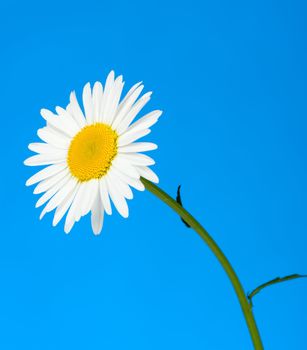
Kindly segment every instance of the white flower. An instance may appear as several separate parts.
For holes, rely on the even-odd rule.
[[[67,212],[64,230],[68,234],[76,221],[91,211],[91,223],[94,234],[100,234],[102,227],[105,213],[112,215],[111,200],[120,214],[124,217],[128,217],[128,207],[125,199],[132,199],[133,195],[130,186],[141,191],[145,189],[140,179],[141,176],[153,182],[158,182],[158,177],[148,166],[155,164],[153,159],[146,155],[139,153],[156,149],[158,145],[147,142],[134,142],[150,133],[150,127],[157,122],[162,112],[158,110],[149,113],[131,124],[145,105],[150,100],[151,92],[145,94],[139,98],[144,86],[140,82],[132,87],[121,102],[120,99],[124,83],[121,75],[115,79],[113,70],[107,78],[104,89],[100,82],[96,82],[92,90],[89,82],[83,89],[83,112],[78,103],[75,92],[70,93],[70,102],[66,109],[56,106],[56,114],[46,109],[41,109],[41,115],[46,121],[46,126],[38,130],[37,134],[43,142],[29,144],[29,149],[37,154],[25,160],[24,164],[30,166],[47,166],[34,175],[26,182],[27,186],[37,184],[34,190],[35,195],[43,193],[36,204],[36,208],[46,204],[39,218],[56,208],[53,220],[53,227],[57,224]]]

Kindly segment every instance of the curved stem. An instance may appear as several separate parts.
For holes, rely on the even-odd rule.
[[[166,193],[154,184],[146,179],[142,178],[141,179],[147,190],[159,198],[171,208],[195,230],[206,243],[214,254],[222,266],[229,278],[235,291],[241,307],[255,350],[263,350],[263,347],[259,332],[253,315],[252,308],[248,300],[238,277],[230,263],[224,254],[214,240],[195,218]]]

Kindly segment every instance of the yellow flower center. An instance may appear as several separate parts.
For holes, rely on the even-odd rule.
[[[72,175],[82,182],[91,180],[92,179],[98,179],[105,175],[109,169],[113,160],[117,153],[117,140],[118,136],[116,132],[112,130],[110,126],[102,123],[98,123],[86,126],[77,133],[71,142],[69,147],[67,159],[68,166]]]

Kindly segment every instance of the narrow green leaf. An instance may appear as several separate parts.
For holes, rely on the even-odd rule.
[[[181,187],[181,185],[179,185],[177,191],[176,201],[182,208],[183,206],[181,196],[181,191],[180,193]],[[191,226],[182,218],[181,217],[182,222],[186,225],[186,227],[190,228]]]
[[[250,293],[247,296],[247,297],[252,305],[252,298],[257,294],[263,289],[274,284],[275,284],[287,281],[294,279],[301,278],[306,278],[307,276],[307,275],[292,274],[284,277],[277,277],[269,281],[262,284],[256,288]]]

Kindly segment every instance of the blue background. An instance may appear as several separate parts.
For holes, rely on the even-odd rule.
[[[147,140],[159,143],[159,149],[153,153],[157,163],[154,169],[159,174],[161,187],[175,196],[177,184],[182,184],[183,203],[205,226],[228,255],[247,291],[275,276],[307,272],[306,246],[307,242],[306,131],[307,61],[306,20],[306,1],[190,1],[186,2],[150,1],[104,1],[2,2],[0,10],[1,56],[1,186],[0,285],[0,349],[196,349],[253,349],[233,290],[223,271],[209,250],[195,233],[187,229],[173,213],[149,193],[135,193],[135,199],[130,202],[130,217],[126,221],[116,214],[107,218],[102,235],[98,238],[92,235],[88,216],[75,226],[71,234],[65,236],[62,225],[51,228],[51,215],[39,222],[39,210],[33,208],[37,198],[23,183],[38,169],[23,166],[22,161],[30,155],[26,144],[37,140],[36,130],[44,124],[38,112],[43,107],[66,106],[70,90],[76,89],[79,95],[86,81],[104,80],[111,68],[125,77],[126,88],[143,79],[147,90],[155,92],[147,110],[159,108],[165,112]],[[307,339],[307,280],[298,280],[271,287],[254,298],[254,310],[266,349],[306,349]]]

